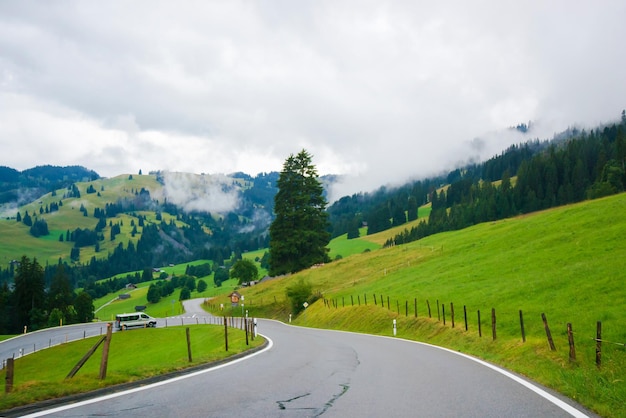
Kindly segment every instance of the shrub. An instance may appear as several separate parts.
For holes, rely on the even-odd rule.
[[[290,300],[293,314],[297,315],[298,314],[305,309],[303,304],[308,301],[311,297],[312,293],[312,286],[310,282],[306,281],[301,277],[297,282],[291,285],[286,288],[286,295]]]

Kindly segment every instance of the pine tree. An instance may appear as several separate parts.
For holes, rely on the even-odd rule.
[[[64,324],[68,323],[68,317],[67,315],[69,306],[72,304],[75,297],[72,286],[63,264],[59,264],[50,284],[48,295],[48,309],[51,311],[56,308],[63,314]]]
[[[45,308],[44,272],[43,268],[34,258],[32,263],[28,257],[24,256],[21,259],[15,275],[15,287],[14,294],[18,327],[26,326],[30,329],[36,328],[42,324],[39,322],[40,312],[43,312]]]
[[[285,162],[277,182],[278,191],[274,199],[274,210],[276,217],[270,227],[270,275],[278,275],[296,272],[310,267],[315,264],[329,261],[327,245],[330,239],[330,234],[328,230],[328,215],[325,211],[326,201],[323,195],[323,188],[318,178],[317,170],[313,164],[311,155],[304,149],[295,156],[291,154]]]

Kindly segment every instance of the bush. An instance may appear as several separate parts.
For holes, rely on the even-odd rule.
[[[153,282],[149,287],[147,294],[147,301],[151,303],[158,303],[161,298],[161,290],[157,284],[156,286]]]
[[[228,269],[224,268],[218,268],[215,273],[214,276],[214,282],[217,287],[221,287],[222,283],[223,282],[229,279],[229,273]]]
[[[312,286],[310,282],[306,281],[301,277],[297,282],[291,285],[286,288],[286,295],[290,300],[293,314],[296,315],[305,309],[303,303],[308,302],[312,295]]]
[[[190,299],[191,295],[191,292],[189,288],[185,287],[183,287],[182,291],[181,289],[179,300],[181,301]]]

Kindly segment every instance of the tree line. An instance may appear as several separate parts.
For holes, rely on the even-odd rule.
[[[588,132],[579,132],[575,137],[551,142],[527,159],[520,156],[530,154],[528,146],[512,147],[505,153],[488,161],[473,171],[469,169],[446,189],[433,190],[428,196],[432,209],[428,218],[409,230],[407,229],[386,242],[386,246],[400,244],[416,240],[428,235],[449,230],[458,230],[478,223],[496,220],[549,208],[612,195],[626,190],[626,119],[623,115],[621,123]],[[496,166],[503,170],[498,184],[483,179],[494,175]],[[482,173],[479,178],[475,173]],[[508,170],[517,169],[512,173]]]
[[[0,334],[15,334],[63,324],[70,324],[82,322],[92,321],[94,309],[91,296],[86,291],[75,292],[63,264],[56,266],[54,275],[47,287],[44,277],[44,269],[36,260],[23,256],[20,260],[12,263],[15,269],[14,284],[11,288],[5,281],[0,288]]]

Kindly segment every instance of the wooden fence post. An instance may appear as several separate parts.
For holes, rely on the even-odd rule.
[[[364,295],[364,303],[367,307],[367,296],[365,292]],[[360,301],[360,297],[359,296],[359,301]],[[360,306],[360,302],[359,303]]]
[[[11,393],[13,388],[14,374],[14,359],[12,358],[7,358],[6,363],[5,387],[5,393]]]
[[[192,354],[191,347],[190,334],[190,330],[188,326],[186,329],[186,339],[187,343],[188,361],[191,362],[192,362]]]
[[[549,344],[551,351],[556,351],[556,350],[551,334],[545,313],[542,313],[541,315],[544,326]]]
[[[225,339],[225,351],[228,351],[228,334],[227,323],[227,319],[228,318],[224,317],[224,321]]]
[[[602,331],[602,326],[601,321],[597,321],[596,345],[596,366],[599,368],[601,365],[602,341],[602,335],[601,329]]]
[[[452,302],[450,303],[451,317],[451,324],[452,328],[455,328],[455,320],[454,307]]]
[[[572,362],[576,361],[576,354],[573,334],[572,327],[571,323],[567,323],[567,330],[569,346],[569,361]]]
[[[520,325],[521,329],[522,341],[525,342],[526,340],[525,334],[525,330],[523,318],[523,314],[522,310],[519,310]]]
[[[414,316],[416,319],[418,315],[417,312],[417,298],[414,298]]]
[[[479,337],[482,337],[482,332],[481,321],[480,310],[477,310],[478,325]]]
[[[464,312],[464,316],[465,330],[468,331],[468,326],[467,311],[466,306],[465,304],[463,308]]]
[[[361,305],[360,296],[359,294],[358,296],[358,306],[360,306]]]
[[[353,295],[351,295],[351,306],[354,306],[354,302]]]
[[[112,323],[107,323],[107,333],[106,337],[104,341],[102,356],[99,375],[99,380],[104,380],[106,377],[108,362],[110,344],[112,336]]]
[[[497,336],[496,335],[496,315],[495,308],[492,308],[491,314],[492,322],[492,339],[495,340],[496,340]]]
[[[247,318],[244,318],[245,337],[246,341],[246,346],[250,345],[249,344],[248,326],[248,322]]]
[[[377,305],[377,300],[375,292],[373,295],[374,299],[375,305]]]
[[[428,300],[426,300],[427,305],[428,313],[429,318],[432,318],[431,309],[430,304]]]

